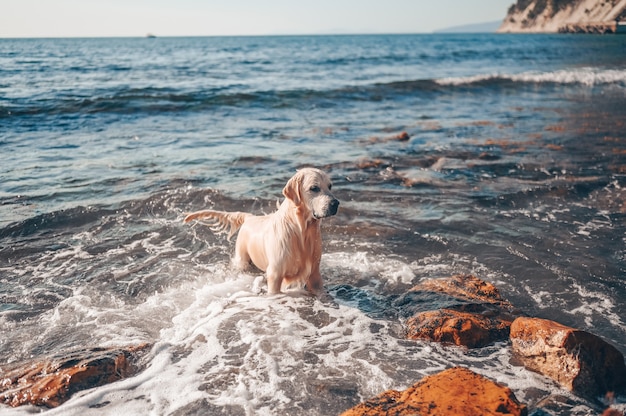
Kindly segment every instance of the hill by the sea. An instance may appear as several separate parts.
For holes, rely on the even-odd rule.
[[[502,33],[507,32],[540,32],[544,33],[565,32],[590,32],[603,33],[619,31],[617,21],[626,20],[626,0],[519,0],[509,8],[508,13],[497,31]]]

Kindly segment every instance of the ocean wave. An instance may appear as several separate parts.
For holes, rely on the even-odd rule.
[[[18,222],[12,223],[0,229],[0,238],[14,238],[30,236],[37,233],[48,232],[56,228],[75,227],[94,221],[113,211],[99,208],[78,206],[64,210],[37,215]]]
[[[511,84],[515,83],[528,84],[546,84],[581,85],[590,87],[610,84],[622,87],[626,87],[626,71],[622,70],[600,70],[592,68],[582,68],[574,70],[562,70],[547,72],[526,72],[518,74],[485,74],[463,77],[452,77],[439,79],[434,82],[442,86],[459,86],[466,85]]]
[[[229,91],[223,92],[218,90],[183,91],[172,89],[150,88],[133,88],[116,91],[104,91],[89,97],[80,96],[60,97],[52,97],[48,99],[29,101],[20,100],[0,106],[0,118],[5,118],[18,116],[41,115],[91,114],[106,113],[131,114],[138,113],[163,113],[183,111],[201,111],[220,106],[240,106],[258,105],[274,107],[289,105],[289,100],[306,98],[312,93],[308,90],[284,91]]]
[[[321,89],[306,87],[299,89],[270,89],[266,90],[244,89],[239,86],[193,90],[154,87],[93,91],[91,95],[65,95],[35,100],[6,100],[0,107],[0,119],[20,116],[112,113],[121,114],[187,112],[205,111],[221,107],[306,108],[337,105],[339,101],[376,101],[419,95],[442,93],[460,87],[479,87],[483,89],[506,87],[513,88],[528,85],[566,85],[587,87],[608,86],[626,87],[626,70],[602,70],[590,68],[581,68],[574,70],[561,70],[549,72],[527,72],[516,74],[483,74],[459,77],[411,79],[348,85],[337,88]]]

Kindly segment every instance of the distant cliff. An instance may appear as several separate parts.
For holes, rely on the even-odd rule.
[[[499,33],[514,32],[592,32],[600,33],[616,31],[616,20],[626,21],[626,0],[518,0],[509,9],[507,15],[498,30]]]

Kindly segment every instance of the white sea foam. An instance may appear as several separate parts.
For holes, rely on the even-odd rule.
[[[330,253],[324,256],[324,261],[321,267],[332,273],[333,269],[344,267],[348,263],[351,269],[358,272],[362,275],[376,276],[376,277],[387,283],[399,283],[410,284],[415,282],[415,274],[412,267],[401,260],[382,256],[375,256],[369,255],[365,252],[347,253],[338,252],[336,253]]]
[[[299,414],[316,415],[337,414],[356,403],[388,389],[404,389],[425,376],[455,365],[462,365],[513,388],[518,398],[525,401],[527,391],[549,391],[555,388],[549,381],[522,368],[510,365],[510,352],[505,343],[471,351],[433,343],[408,341],[397,338],[399,322],[372,319],[356,307],[310,296],[298,290],[272,296],[265,294],[259,275],[236,272],[225,263],[212,265],[196,275],[188,275],[163,291],[155,293],[138,304],[131,304],[110,294],[104,295],[88,288],[78,290],[41,319],[42,327],[70,329],[103,346],[150,341],[155,343],[149,355],[147,369],[134,377],[79,393],[59,408],[48,411],[48,415],[167,414],[196,405],[206,409],[228,408],[239,414],[254,415]],[[370,276],[373,290],[378,284],[413,283],[429,274],[440,275],[453,271],[455,266],[443,265],[440,255],[409,263],[382,255],[336,252],[323,255],[323,268],[333,283]],[[458,257],[458,264],[488,272],[483,266],[472,260]],[[28,414],[29,408],[7,410],[6,414]]]
[[[593,328],[596,323],[595,321],[599,316],[608,319],[614,325],[626,330],[626,326],[622,318],[615,312],[616,306],[612,299],[604,294],[587,288],[576,282],[572,282],[572,288],[576,290],[580,298],[584,299],[584,303],[579,307],[571,309],[568,313],[575,314],[580,314],[585,316],[585,322],[589,328]]]
[[[490,74],[460,77],[452,77],[439,79],[435,81],[441,85],[465,85],[500,79],[517,82],[534,83],[543,83],[576,84],[590,86],[613,84],[626,87],[626,70],[587,68],[579,68],[575,69],[561,70],[546,72],[526,72],[518,74]]]
[[[207,399],[216,406],[237,406],[247,414],[276,414],[290,408],[295,402],[306,401],[306,382],[322,384],[348,380],[357,372],[363,380],[365,394],[374,394],[394,384],[392,378],[377,365],[353,356],[382,341],[371,341],[370,325],[372,321],[357,310],[344,306],[326,306],[317,300],[304,296],[299,292],[276,296],[258,296],[249,290],[254,280],[254,276],[240,275],[236,279],[213,285],[207,285],[189,293],[192,301],[172,318],[171,325],[162,329],[152,354],[151,364],[145,372],[133,379],[81,394],[58,410],[63,414],[89,413],[88,406],[103,401],[112,401],[104,410],[112,412],[144,411],[150,409],[157,414],[165,414],[200,399]],[[315,363],[307,365],[305,351],[316,351]],[[398,345],[391,336],[386,345]]]

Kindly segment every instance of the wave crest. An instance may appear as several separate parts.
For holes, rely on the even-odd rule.
[[[600,70],[592,68],[582,68],[575,70],[562,70],[547,72],[526,72],[518,74],[485,74],[463,77],[452,77],[439,79],[434,82],[442,86],[456,86],[478,84],[492,84],[515,83],[538,84],[560,84],[571,85],[576,84],[590,87],[611,84],[626,88],[626,71],[613,69],[605,70]]]

